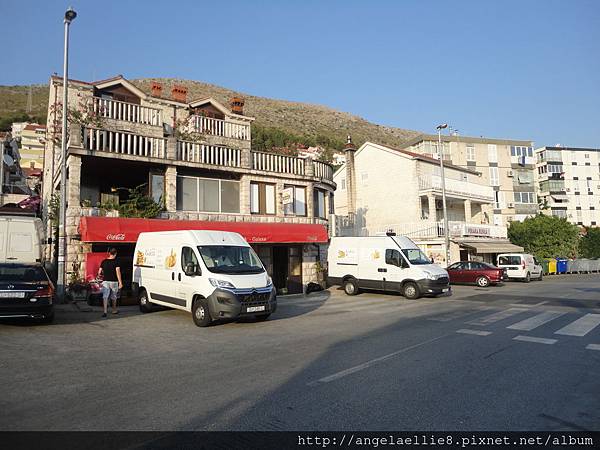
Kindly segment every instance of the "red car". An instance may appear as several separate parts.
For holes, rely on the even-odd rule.
[[[487,263],[471,261],[462,261],[453,264],[446,269],[449,275],[450,283],[474,283],[481,287],[486,287],[490,285],[502,282],[506,277],[506,273],[505,269],[499,268]]]

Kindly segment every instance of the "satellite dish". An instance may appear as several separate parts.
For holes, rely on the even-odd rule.
[[[12,157],[9,155],[5,154],[3,158],[4,164],[5,164],[10,167],[14,165],[14,161]]]

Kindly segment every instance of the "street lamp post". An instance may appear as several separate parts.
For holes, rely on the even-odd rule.
[[[61,146],[60,187],[59,234],[57,291],[60,297],[64,300],[66,287],[66,272],[65,268],[66,250],[66,204],[67,200],[66,175],[68,108],[68,67],[69,33],[69,27],[72,21],[76,18],[77,14],[71,7],[65,12],[64,19],[64,44],[63,67],[63,94]]]
[[[444,228],[445,247],[446,253],[446,265],[449,266],[450,264],[450,250],[449,233],[447,211],[444,168],[443,159],[443,150],[441,138],[441,130],[446,128],[449,126],[446,124],[442,124],[435,127],[438,131],[438,151],[440,166],[440,172],[442,191],[443,220]]]

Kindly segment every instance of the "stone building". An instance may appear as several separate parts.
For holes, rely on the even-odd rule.
[[[251,118],[243,114],[244,99],[233,97],[229,109],[210,97],[189,101],[184,86],[174,86],[170,94],[164,93],[162,84],[153,83],[148,94],[122,77],[118,77],[92,83],[73,80],[69,81],[69,135],[67,165],[67,269],[92,276],[108,247],[117,247],[126,267],[125,279],[129,279],[135,242],[140,231],[178,229],[206,229],[239,231],[258,252],[280,293],[302,292],[303,286],[317,279],[318,261],[323,257],[328,237],[328,217],[335,187],[332,167],[322,162],[251,150]],[[51,77],[47,143],[45,151],[44,184],[44,204],[47,215],[52,194],[59,192],[61,157],[60,135],[62,111],[62,78]],[[127,201],[131,189],[143,185],[143,192],[165,207],[157,219],[120,218],[115,206]]]

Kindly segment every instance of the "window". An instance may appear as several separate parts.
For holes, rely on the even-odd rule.
[[[531,192],[515,192],[514,195],[514,202],[516,203],[527,204],[531,204],[536,203],[536,198],[535,193]]]
[[[218,212],[239,213],[239,182],[226,180],[201,178],[185,176],[177,176],[177,190],[176,208],[181,211]]]
[[[498,158],[497,157],[497,145],[495,144],[488,144],[488,158],[489,162],[497,162]]]
[[[552,210],[552,216],[558,217],[561,218],[566,218],[567,216],[567,211],[565,210]]]
[[[498,265],[503,266],[517,265],[521,265],[521,256],[500,256],[498,260]]]
[[[315,189],[313,195],[313,200],[314,216],[321,218],[326,218],[325,199],[326,192],[319,189]]]
[[[476,160],[475,155],[475,149],[473,145],[467,145],[466,150],[466,160],[469,161],[474,161]]]
[[[532,172],[528,171],[519,171],[517,175],[517,177],[519,184],[528,184],[533,182],[533,176]]]
[[[367,172],[363,172],[362,174],[361,172],[361,181],[363,186],[368,186],[368,174]]]
[[[302,216],[306,216],[306,190],[304,187],[294,186],[290,186],[286,185],[284,188],[283,203],[284,213],[285,215]]]
[[[578,209],[580,210],[576,210],[577,221],[580,222],[582,221],[582,210]]]
[[[251,212],[253,214],[273,215],[276,213],[275,204],[275,185],[266,183],[255,182],[251,182],[251,190],[250,194]]]
[[[503,209],[504,207],[504,196],[503,192],[499,191],[495,191],[494,193],[495,197],[494,206],[493,204],[494,209]]]
[[[583,156],[587,159],[589,159],[590,155],[589,157],[589,153],[588,155],[587,153]]]
[[[156,203],[161,204],[164,202],[164,195],[165,191],[164,176],[163,174],[151,173],[150,176],[150,196]]]
[[[499,175],[498,168],[496,167],[489,167],[490,181],[490,185],[493,186],[499,186]]]
[[[195,268],[195,272],[198,273],[200,269],[199,263],[195,253],[193,249],[189,247],[183,247],[181,255],[181,262],[182,270],[186,271],[186,269],[189,265],[193,265]]]
[[[400,251],[393,249],[386,249],[385,256],[385,260],[386,264],[395,266],[400,267],[401,261]]]
[[[516,157],[532,157],[533,155],[533,147],[519,146],[511,146],[511,156]],[[544,158],[544,154],[540,154],[542,159]]]
[[[547,171],[550,173],[559,173],[559,174],[563,172],[563,168],[562,165],[556,164],[548,164],[547,169],[548,167]]]
[[[341,190],[345,190],[346,188],[346,180],[347,179],[343,178],[341,180],[340,186],[341,184]]]

